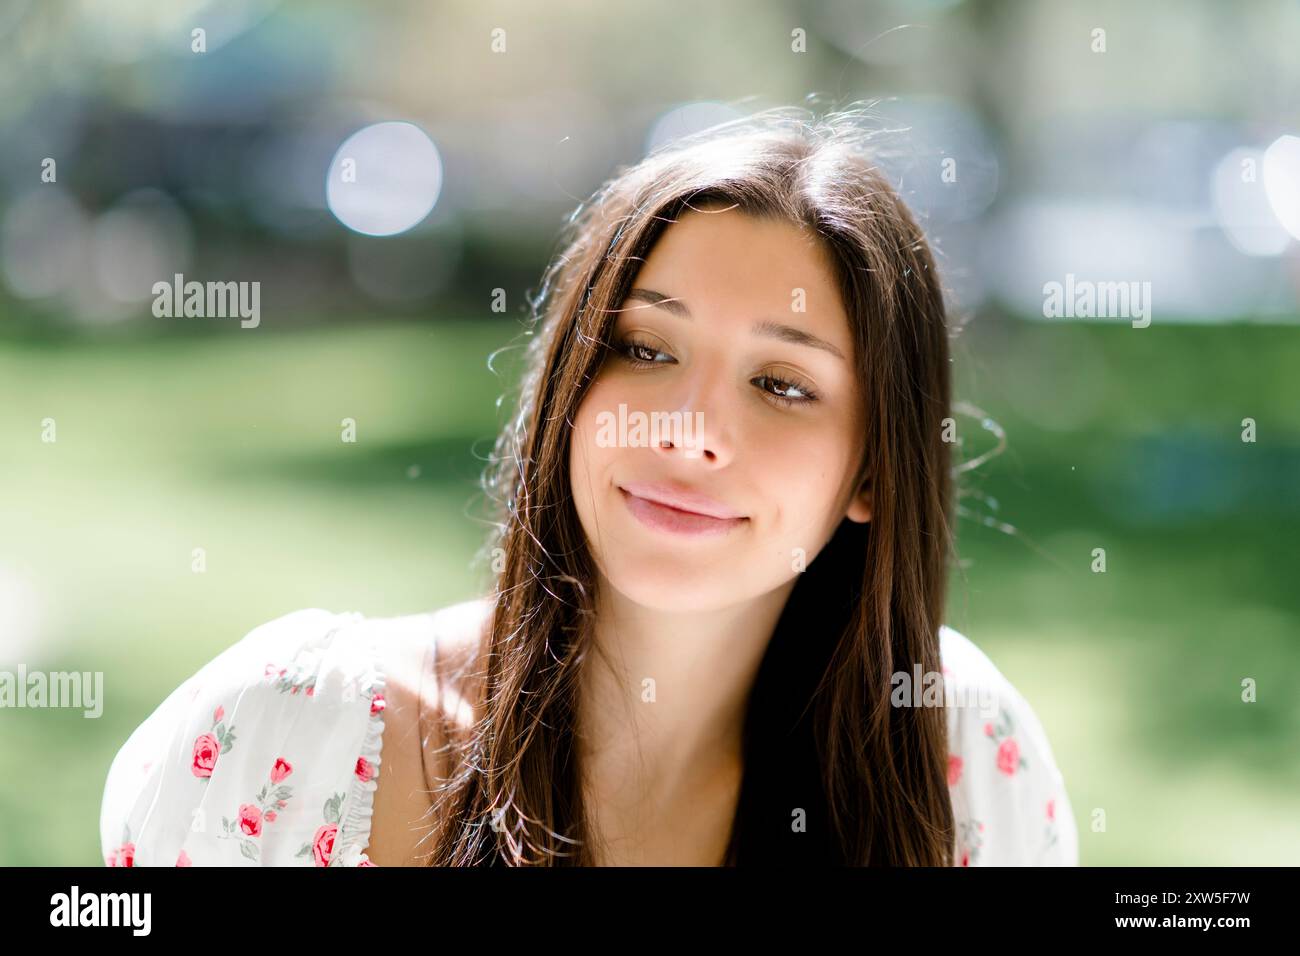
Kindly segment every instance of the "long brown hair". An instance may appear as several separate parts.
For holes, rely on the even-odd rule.
[[[572,499],[568,463],[572,424],[586,386],[603,363],[613,319],[641,264],[666,226],[688,207],[727,205],[757,217],[776,217],[815,231],[829,250],[851,328],[866,411],[865,451],[853,487],[870,480],[873,518],[864,525],[844,519],[826,547],[799,577],[770,641],[750,696],[744,728],[744,773],[727,863],[796,862],[865,865],[952,865],[955,838],[947,775],[945,709],[890,706],[892,673],[940,673],[939,633],[952,543],[950,445],[943,440],[943,421],[950,413],[949,348],[944,302],[931,252],[916,221],[875,163],[860,114],[849,109],[809,122],[798,112],[779,108],[678,141],[621,170],[573,213],[532,306],[516,413],[502,430],[483,478],[494,526],[483,552],[495,558],[491,624],[485,631],[476,698],[481,709],[469,726],[447,732],[455,747],[447,778],[435,789],[437,828],[430,865],[571,865],[592,863],[574,736],[578,677],[589,650],[595,570]],[[806,814],[803,831],[791,826],[798,810]]]

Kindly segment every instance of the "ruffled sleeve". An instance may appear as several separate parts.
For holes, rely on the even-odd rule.
[[[370,865],[366,855],[383,731],[383,675],[359,614],[340,614],[320,609],[303,609],[259,625],[185,681],[142,722],[121,747],[109,767],[101,805],[100,830],[102,855],[109,866]]]
[[[956,824],[957,866],[1078,866],[1078,843],[1076,823],[1063,778],[1042,725],[1027,701],[976,645],[955,630],[945,627],[940,634],[947,703],[949,738],[949,784]]]

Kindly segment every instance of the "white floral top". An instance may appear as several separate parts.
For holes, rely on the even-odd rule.
[[[940,632],[944,684],[951,704],[948,708],[949,759],[948,778],[957,832],[957,863],[962,866],[1078,866],[1078,837],[1072,806],[1045,732],[1031,706],[981,649],[960,633],[944,625]]]
[[[123,744],[108,771],[100,818],[102,852],[108,866],[374,866],[366,855],[384,726],[384,681],[373,640],[383,629],[357,627],[363,615],[306,608],[265,623],[213,659],[166,698]],[[948,780],[954,808],[959,865],[1077,865],[1077,831],[1065,787],[1042,728],[1027,702],[974,644],[947,626],[940,632],[950,740]]]

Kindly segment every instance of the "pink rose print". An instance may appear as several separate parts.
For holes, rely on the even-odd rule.
[[[1013,775],[1019,764],[1019,748],[1014,738],[1008,737],[1001,742],[997,754],[997,765],[999,770],[1008,775]]]
[[[294,662],[292,673],[288,667],[281,667],[277,671],[273,665],[267,665],[265,676],[272,679],[273,686],[282,693],[287,691],[291,694],[297,694],[305,689],[307,696],[314,696],[314,684],[316,677],[315,673],[301,662]]]
[[[365,858],[357,865],[360,867],[372,867],[377,866],[367,858]]]
[[[1046,802],[1046,811],[1048,822],[1045,827],[1044,831],[1046,841],[1045,846],[1049,848],[1056,845],[1059,836],[1055,819],[1055,801],[1053,797]]]
[[[238,821],[240,828],[247,836],[259,836],[262,831],[262,811],[253,804],[242,804],[239,808]]]
[[[231,749],[235,740],[234,726],[221,723],[225,713],[223,707],[219,705],[214,711],[213,720],[214,726],[212,731],[198,736],[194,744],[191,771],[197,777],[206,779],[212,776],[218,757]]]
[[[133,867],[134,854],[135,850],[134,844],[130,842],[126,842],[120,847],[110,853],[106,860],[108,867]]]
[[[271,774],[271,781],[274,785],[279,783],[292,773],[293,767],[282,757],[276,759]]]
[[[175,866],[178,867],[192,867],[192,862],[186,852],[182,849],[179,854]]]
[[[247,858],[255,861],[259,859],[260,849],[257,841],[249,838],[262,835],[264,825],[275,823],[278,818],[278,810],[283,809],[292,795],[292,787],[281,782],[293,772],[293,767],[284,757],[275,759],[270,775],[270,781],[264,784],[255,797],[255,803],[240,804],[236,819],[222,818],[223,833],[217,835],[223,839],[240,839],[240,852]]]
[[[335,824],[323,824],[317,831],[313,840],[312,847],[313,858],[316,866],[321,867],[328,866],[333,852],[334,843],[338,828]]]
[[[374,716],[383,711],[387,705],[383,694],[378,693],[373,696],[369,715]]]
[[[995,758],[997,769],[1008,776],[1013,776],[1019,769],[1028,767],[1029,763],[1022,754],[1018,743],[1015,737],[1012,717],[1006,710],[1000,710],[995,723],[986,724],[985,733],[998,746]]]
[[[192,773],[198,777],[211,777],[221,748],[217,737],[211,733],[203,733],[195,741],[193,750]]]
[[[356,776],[363,782],[367,782],[372,779],[374,773],[373,766],[363,757],[359,757],[356,764],[355,771]]]
[[[967,866],[978,860],[983,844],[982,832],[984,828],[983,822],[974,819],[958,820],[958,847],[963,851],[960,866]]]
[[[336,792],[324,804],[322,815],[324,822],[316,831],[312,840],[302,845],[295,856],[302,859],[310,858],[317,867],[330,866],[334,856],[335,841],[342,821],[342,806],[345,796],[345,792]]]
[[[961,775],[963,764],[962,758],[956,755],[950,754],[948,764],[948,785],[953,786],[957,783]]]

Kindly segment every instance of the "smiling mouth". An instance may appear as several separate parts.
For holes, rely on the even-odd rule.
[[[749,520],[745,517],[722,519],[676,508],[634,495],[620,487],[618,490],[632,514],[643,524],[654,530],[675,534],[693,536],[726,534]]]

